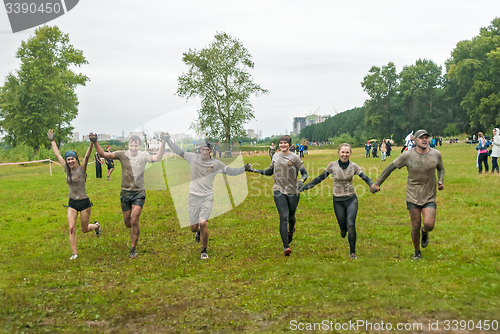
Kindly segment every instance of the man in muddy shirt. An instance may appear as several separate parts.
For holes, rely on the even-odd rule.
[[[418,130],[415,135],[415,141],[416,147],[408,150],[390,164],[382,173],[379,178],[371,187],[372,193],[380,191],[380,186],[395,169],[399,169],[406,166],[408,171],[408,178],[406,196],[407,208],[409,211],[412,227],[411,235],[415,250],[415,254],[412,259],[417,260],[422,258],[420,247],[424,248],[428,246],[429,238],[428,233],[433,230],[435,222],[436,212],[436,174],[435,170],[437,169],[438,179],[437,185],[439,190],[443,190],[444,168],[441,156],[439,151],[428,147],[429,139],[429,135],[426,130]],[[420,238],[420,232],[422,232],[421,241]],[[423,221],[423,227],[421,227]]]
[[[165,148],[165,139],[162,135],[162,142],[158,153],[154,156],[146,152],[139,151],[141,141],[139,137],[134,135],[129,138],[129,150],[125,151],[105,152],[100,146],[97,140],[97,135],[91,133],[89,137],[91,141],[95,143],[97,153],[103,158],[112,160],[116,159],[121,161],[122,171],[121,192],[120,197],[125,226],[130,229],[131,243],[131,249],[129,255],[130,258],[137,258],[136,247],[140,233],[139,222],[140,217],[146,196],[144,182],[144,174],[146,163],[152,163],[161,161]]]
[[[201,242],[201,248],[200,259],[205,260],[209,259],[207,251],[209,236],[208,221],[212,212],[214,199],[213,184],[216,175],[220,173],[231,176],[236,176],[244,173],[249,167],[232,168],[227,166],[221,161],[211,157],[212,144],[207,141],[200,142],[199,153],[192,153],[184,151],[172,142],[167,133],[166,138],[167,143],[172,150],[188,162],[190,166],[190,183],[188,199],[188,211],[191,229],[195,233],[195,238],[196,242]]]

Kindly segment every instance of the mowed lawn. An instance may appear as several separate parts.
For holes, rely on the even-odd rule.
[[[37,333],[72,332],[95,333],[249,332],[280,333],[316,323],[341,324],[358,321],[392,324],[394,330],[397,323],[423,324],[424,332],[429,332],[428,325],[439,320],[439,333],[453,333],[445,330],[445,320],[470,321],[468,332],[480,332],[477,323],[500,321],[500,174],[478,175],[475,164],[476,150],[467,144],[445,144],[440,148],[446,170],[444,191],[438,192],[436,225],[421,261],[411,261],[413,250],[410,234],[410,222],[405,203],[406,169],[396,170],[382,186],[380,194],[372,195],[363,181],[356,176],[359,205],[357,224],[357,261],[350,261],[347,239],[341,239],[332,205],[331,178],[302,195],[297,214],[297,226],[290,257],[284,257],[278,227],[278,216],[272,196],[272,177],[247,173],[249,192],[244,202],[231,211],[210,220],[209,261],[199,260],[199,246],[188,228],[180,228],[169,190],[149,190],[140,223],[141,233],[136,261],[128,258],[130,243],[129,230],[124,227],[119,200],[121,168],[118,162],[111,181],[104,179],[96,179],[94,165],[89,165],[87,192],[94,205],[91,219],[100,221],[103,229],[103,237],[77,232],[79,258],[71,262],[66,213],[68,191],[62,167],[53,165],[52,177],[47,164],[32,166],[0,166],[0,331],[8,333]],[[364,156],[364,148],[355,149],[351,158],[374,180],[399,153],[397,146],[386,162]],[[311,180],[339,156],[332,150],[313,151],[303,159]],[[268,156],[245,156],[243,160],[257,168],[266,168],[270,161]],[[370,328],[361,327],[354,330],[350,327],[341,332],[373,332]],[[152,166],[162,173],[162,164]],[[420,330],[400,331],[416,333]]]

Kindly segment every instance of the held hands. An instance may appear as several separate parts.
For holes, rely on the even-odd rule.
[[[55,139],[55,135],[52,129],[50,129],[47,134],[49,142],[50,141],[54,141]]]
[[[252,166],[250,165],[252,164],[245,164],[245,171],[255,172],[254,171],[254,170]]]
[[[160,137],[160,138],[162,141],[166,141],[171,138],[171,137],[167,131],[167,133],[163,132],[161,132]]]
[[[371,190],[372,194],[376,194],[375,193],[380,191],[380,186],[375,184],[371,184],[373,185],[370,188],[370,192]]]
[[[303,192],[304,188],[304,182],[302,180],[298,180],[300,181],[297,181],[296,186],[299,192]]]
[[[89,136],[89,140],[93,143],[95,143],[97,140],[97,134],[93,133],[90,133]]]
[[[438,182],[438,190],[443,190],[444,188],[444,186],[442,182]]]

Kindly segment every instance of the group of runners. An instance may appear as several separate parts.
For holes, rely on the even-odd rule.
[[[292,145],[290,136],[282,136],[279,140],[279,151],[273,154],[269,168],[262,170],[255,169],[249,164],[236,168],[231,168],[211,156],[213,148],[210,142],[205,141],[200,144],[199,153],[186,152],[173,143],[168,133],[161,133],[162,143],[156,155],[140,151],[141,139],[137,136],[131,136],[128,143],[129,149],[124,151],[106,152],[102,149],[94,132],[89,135],[91,142],[81,165],[75,151],[67,151],[63,160],[54,140],[54,133],[50,129],[48,136],[55,154],[65,169],[69,188],[68,218],[70,234],[70,241],[73,253],[70,259],[78,258],[75,231],[78,212],[80,212],[82,232],[95,231],[97,236],[101,236],[101,227],[99,223],[89,224],[92,203],[85,192],[86,168],[93,146],[100,157],[111,160],[120,160],[122,167],[121,191],[120,197],[125,226],[130,229],[131,245],[129,258],[137,258],[137,245],[140,233],[139,220],[146,197],[144,182],[144,173],[146,164],[161,161],[167,144],[173,152],[179,155],[189,163],[191,180],[188,197],[188,209],[190,225],[196,241],[201,243],[200,259],[208,259],[207,251],[209,235],[208,222],[212,211],[214,199],[213,183],[218,172],[231,176],[241,175],[246,171],[274,177],[273,196],[279,216],[279,230],[283,245],[283,254],[289,257],[292,251],[290,247],[296,228],[296,219],[295,215],[300,198],[300,193],[312,188],[324,180],[331,174],[333,178],[333,205],[342,238],[348,237],[351,259],[357,259],[356,250],[356,230],[355,226],[358,207],[358,200],[352,182],[353,176],[357,175],[368,184],[372,193],[380,192],[380,186],[395,169],[407,166],[408,176],[406,199],[412,227],[411,234],[415,251],[412,259],[417,260],[422,257],[420,247],[425,248],[429,242],[429,233],[434,228],[436,213],[436,188],[443,190],[444,168],[440,152],[429,147],[429,134],[424,130],[418,130],[415,134],[415,147],[403,153],[384,170],[376,182],[371,180],[356,163],[349,160],[353,149],[348,143],[341,144],[338,149],[339,160],[331,161],[322,173],[308,184],[304,184],[309,176],[299,156],[289,150]],[[439,178],[436,182],[436,169]],[[297,180],[300,171],[301,178]]]

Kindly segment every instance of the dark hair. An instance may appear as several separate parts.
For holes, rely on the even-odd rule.
[[[291,147],[292,144],[291,137],[288,135],[285,135],[281,136],[278,142],[279,145],[279,142],[284,141],[288,142]]]
[[[138,142],[140,146],[141,142],[141,140],[139,136],[135,135],[133,135],[129,138],[128,142],[130,143],[131,141],[136,142]]]
[[[65,164],[65,169],[67,176],[67,180],[72,181],[71,172],[70,166],[69,168],[67,161],[67,157],[65,160],[66,166]],[[78,165],[80,165],[80,161],[79,160],[78,155],[75,150],[76,157],[75,157],[77,161]]]

